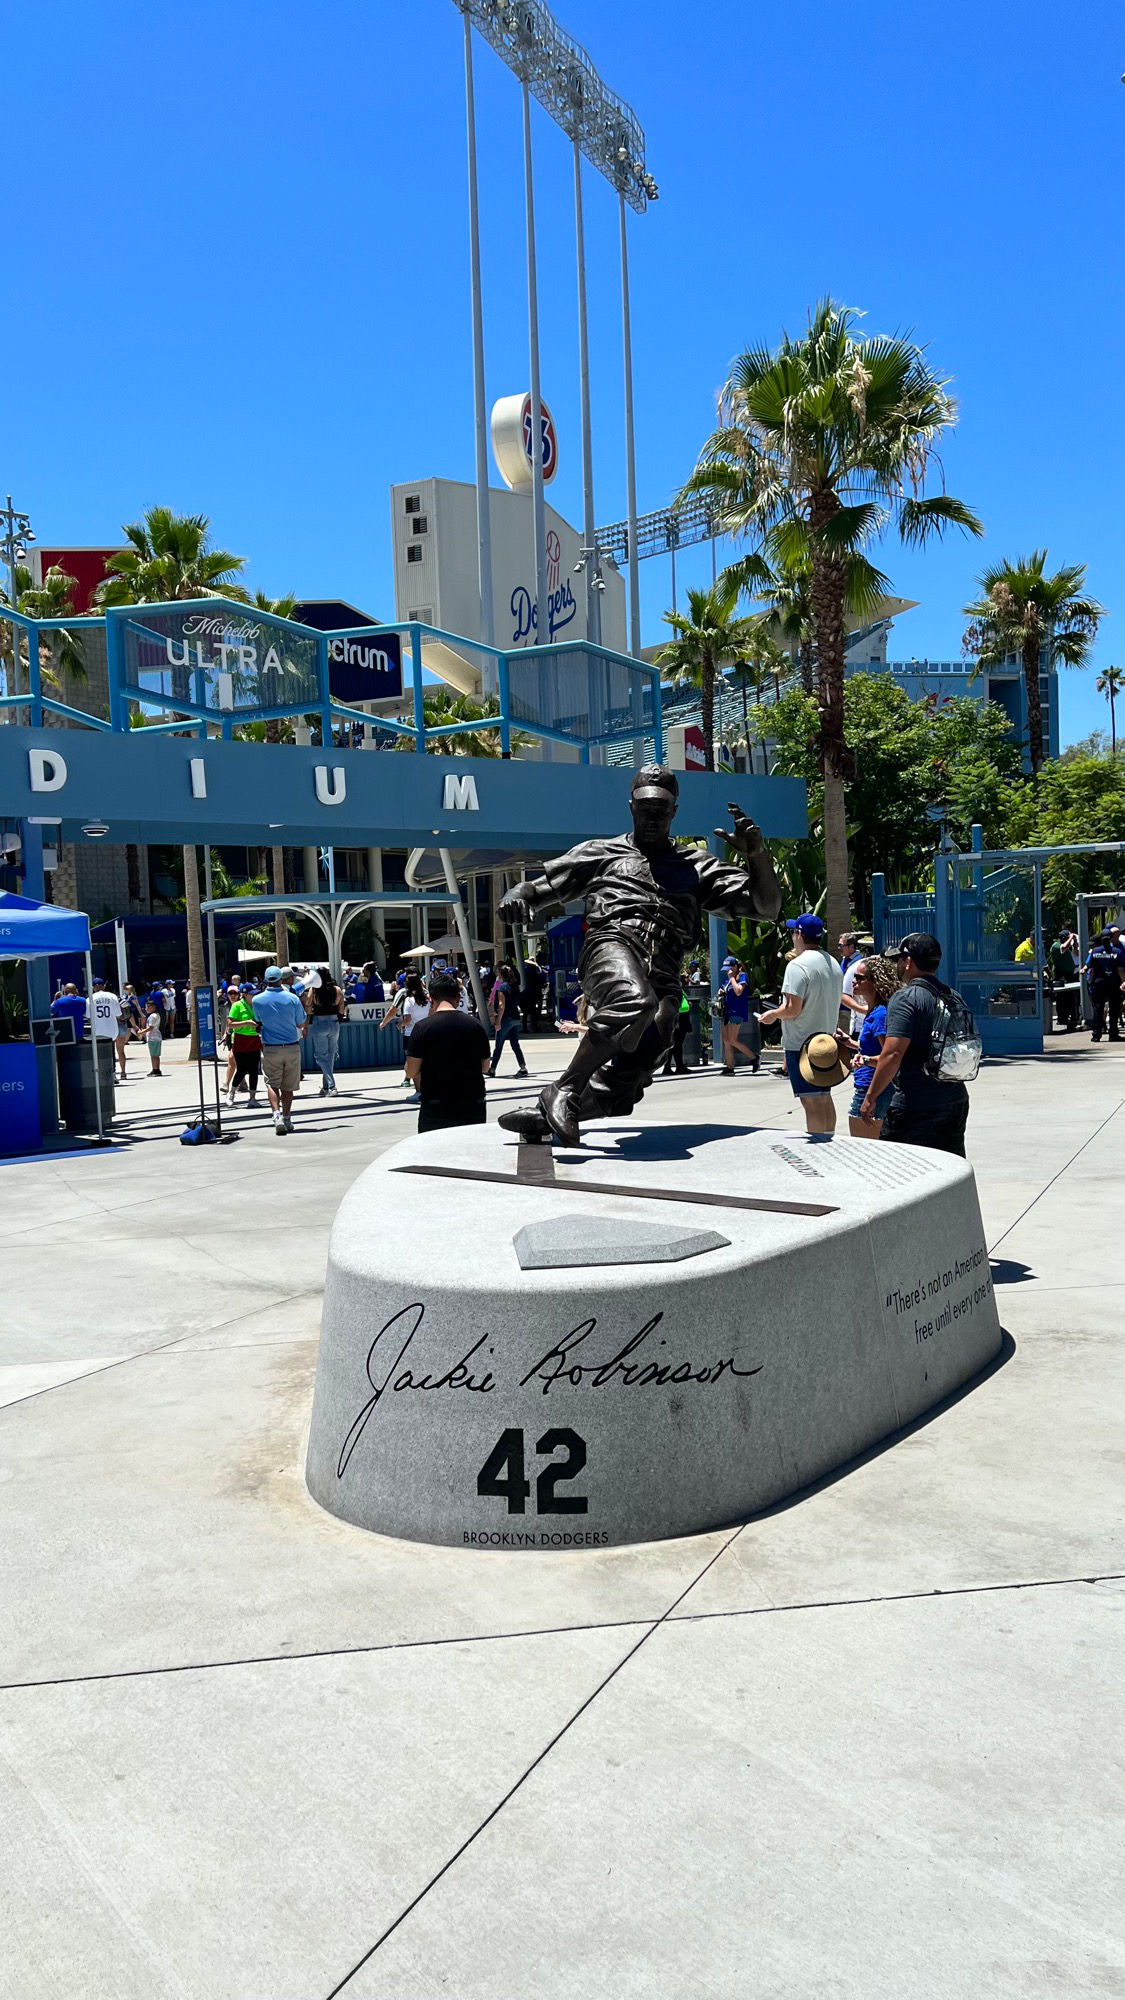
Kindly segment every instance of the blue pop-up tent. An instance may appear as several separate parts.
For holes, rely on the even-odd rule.
[[[96,1037],[90,1001],[93,991],[90,929],[88,917],[83,913],[40,902],[9,892],[0,892],[0,960],[27,960],[59,953],[79,953],[85,956],[87,977],[87,996],[96,1111],[99,1139],[104,1136]]]

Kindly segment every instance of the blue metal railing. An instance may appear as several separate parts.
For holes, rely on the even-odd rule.
[[[108,607],[103,616],[36,620],[0,606],[0,619],[27,636],[28,690],[0,694],[0,710],[25,710],[34,727],[56,712],[69,721],[121,733],[131,728],[131,712],[175,711],[172,720],[144,724],[151,729],[204,736],[216,723],[227,740],[239,724],[316,717],[323,744],[331,743],[334,723],[364,724],[412,741],[415,751],[425,753],[428,743],[472,733],[498,733],[502,756],[510,756],[514,732],[573,745],[586,763],[592,747],[652,736],[658,761],[665,751],[660,668],[584,640],[533,646],[509,652],[417,620],[322,631],[230,599],[212,597],[139,606]],[[288,702],[249,701],[218,706],[207,698],[220,675],[231,685],[237,676],[220,663],[239,648],[223,642],[219,656],[190,667],[184,637],[156,629],[169,617],[209,615],[235,626],[259,625],[311,643],[303,689]],[[410,659],[411,720],[369,714],[335,698],[331,688],[329,645],[349,638],[371,642],[394,636],[404,643]],[[42,631],[97,627],[104,633],[108,689],[108,720],[43,693],[39,643]],[[497,713],[427,726],[423,658],[427,644],[482,658],[481,685],[494,678]],[[127,642],[168,646],[172,638],[185,649],[183,661],[154,668],[129,667]],[[570,688],[570,713],[561,713],[560,689],[570,665],[585,666],[586,708],[582,710]],[[180,685],[145,685],[147,672]],[[532,693],[530,669],[539,666]],[[513,668],[518,670],[518,690],[513,691]]]

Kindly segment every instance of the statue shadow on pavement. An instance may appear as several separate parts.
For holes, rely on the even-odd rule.
[[[604,1136],[613,1135],[617,1143],[598,1146],[596,1139],[603,1135],[597,1132],[585,1134],[581,1146],[568,1148],[556,1143],[552,1151],[557,1163],[580,1164],[594,1157],[631,1160],[670,1161],[690,1159],[709,1143],[738,1136],[761,1129],[746,1123],[724,1125],[699,1123],[675,1125],[625,1127],[609,1125]]]

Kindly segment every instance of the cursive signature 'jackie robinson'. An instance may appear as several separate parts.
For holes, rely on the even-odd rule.
[[[578,1357],[598,1325],[593,1315],[554,1343],[520,1380],[520,1388],[539,1382],[545,1397],[556,1383],[596,1390],[611,1387],[663,1387],[713,1384],[726,1377],[747,1379],[761,1372],[761,1365],[740,1369],[730,1356],[706,1364],[693,1358],[676,1361],[658,1356],[667,1341],[661,1336],[640,1356],[663,1322],[663,1313],[657,1313],[607,1358],[583,1360]],[[497,1385],[495,1375],[478,1357],[490,1337],[483,1333],[453,1364],[435,1373],[415,1351],[408,1366],[404,1364],[425,1319],[425,1306],[419,1301],[401,1309],[376,1334],[366,1358],[366,1375],[372,1391],[344,1438],[336,1473],[341,1478],[358,1443],[382,1399],[389,1394],[459,1390],[489,1395]],[[384,1365],[392,1349],[395,1357]]]

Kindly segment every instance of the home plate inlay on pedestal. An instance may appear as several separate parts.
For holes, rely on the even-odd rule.
[[[361,1175],[341,1205],[332,1234],[306,1477],[314,1498],[344,1520],[388,1534],[470,1547],[576,1549],[703,1531],[744,1516],[805,1487],[936,1404],[995,1357],[1001,1343],[972,1171],[963,1160],[874,1142],[620,1124],[591,1129],[580,1152],[514,1143],[493,1125],[455,1129],[405,1141]]]

